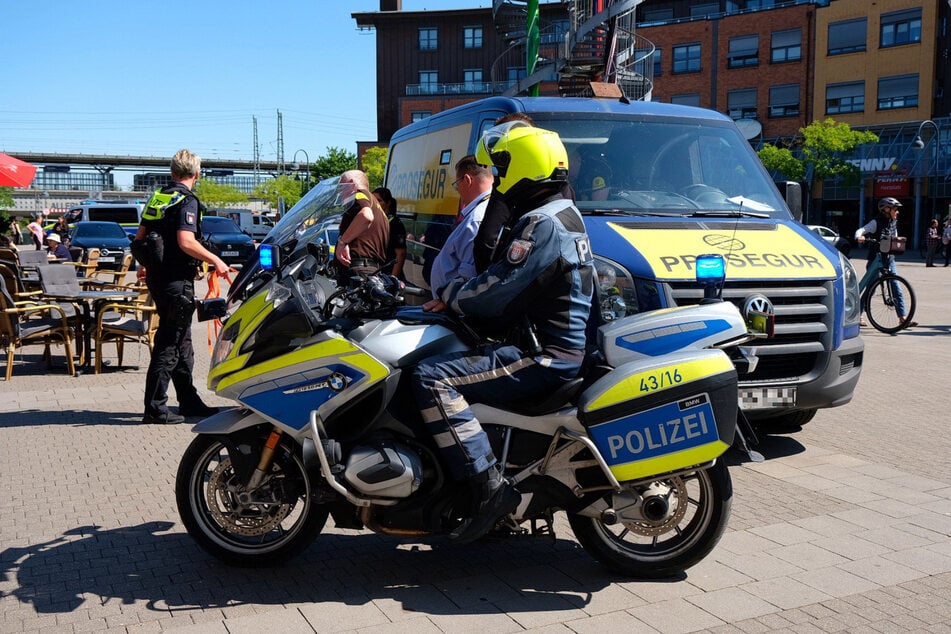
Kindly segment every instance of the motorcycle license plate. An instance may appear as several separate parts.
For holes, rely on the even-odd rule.
[[[222,257],[234,257],[239,255],[238,251],[222,251],[221,254]]]
[[[590,427],[589,433],[618,481],[632,480],[708,462],[724,451],[727,446],[719,438],[713,409],[708,395],[703,393]]]
[[[794,407],[797,402],[797,387],[771,388],[763,387],[761,388],[740,388],[738,391],[738,399],[740,408],[745,410],[752,409],[758,409],[772,407]]]
[[[102,256],[97,260],[100,262],[109,263],[113,263],[115,262],[115,258],[111,256],[107,256],[103,257]]]

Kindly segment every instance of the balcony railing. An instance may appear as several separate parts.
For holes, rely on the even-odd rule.
[[[435,84],[412,84],[406,86],[406,96],[447,95],[480,94],[500,94],[516,83],[513,81],[441,83]]]

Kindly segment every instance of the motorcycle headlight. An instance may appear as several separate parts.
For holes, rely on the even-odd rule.
[[[215,344],[210,363],[213,368],[227,358],[232,350],[236,339],[240,329],[240,322],[236,322],[227,325],[220,334]]]
[[[599,256],[595,256],[594,261],[598,284],[597,298],[600,303],[600,312],[604,321],[613,321],[638,312],[638,304],[634,280],[627,270],[618,264]]]
[[[860,323],[861,311],[861,298],[859,290],[859,279],[857,274],[850,262],[842,253],[839,254],[840,264],[843,271],[844,289],[845,293],[844,298],[844,307],[843,326],[852,326]]]

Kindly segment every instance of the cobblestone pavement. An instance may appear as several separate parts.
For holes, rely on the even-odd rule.
[[[191,436],[187,426],[141,426],[143,373],[149,357],[143,345],[127,346],[125,367],[97,375],[67,378],[61,352],[52,357],[58,366],[48,373],[31,346],[19,357],[13,379],[0,387],[0,632],[146,632],[182,628],[187,632],[524,632],[951,632],[951,438],[942,399],[946,393],[951,271],[903,262],[900,270],[910,278],[919,296],[918,328],[892,337],[865,329],[866,361],[856,400],[844,407],[822,412],[799,432],[764,438],[765,463],[730,461],[735,493],[730,528],[712,555],[678,579],[648,582],[621,578],[604,570],[578,547],[565,520],[557,522],[558,539],[490,542],[461,549],[438,540],[418,541],[330,528],[303,555],[278,569],[248,570],[225,567],[198,549],[180,525],[173,497],[174,469]],[[197,377],[206,375],[208,352],[200,345]],[[205,342],[204,325],[195,327],[196,343]],[[206,393],[209,404],[225,403]]]

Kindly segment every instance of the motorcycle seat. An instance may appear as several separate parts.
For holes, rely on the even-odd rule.
[[[527,403],[514,403],[496,406],[501,409],[525,416],[540,416],[554,412],[572,402],[581,391],[585,383],[584,377],[573,379],[541,401],[534,400]]]

